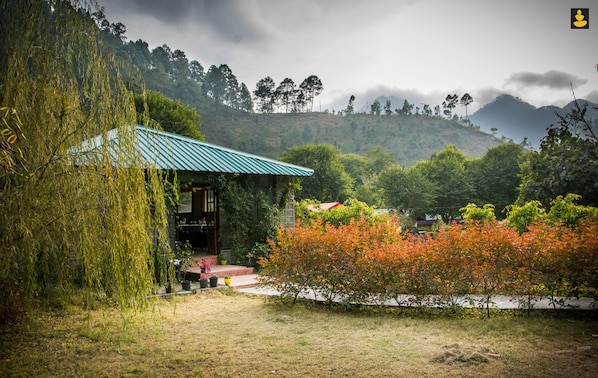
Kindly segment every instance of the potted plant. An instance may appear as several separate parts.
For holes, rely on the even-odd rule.
[[[174,264],[178,281],[182,284],[182,290],[186,291],[190,291],[190,281],[186,279],[186,272],[190,265],[194,252],[191,245],[188,240],[183,243],[176,241],[175,244],[174,257],[173,264]]]
[[[211,268],[210,266],[204,258],[202,258],[200,263],[201,273],[209,273],[211,272]]]
[[[222,254],[218,254],[218,260],[220,265],[227,265],[227,261],[226,257]]]
[[[204,278],[200,278],[199,282],[200,284],[200,288],[203,289],[208,288],[209,283],[208,279]]]
[[[224,281],[225,285],[230,287],[231,283],[231,277],[228,275],[227,274],[224,278]]]
[[[245,256],[245,266],[247,267],[251,267],[253,263],[252,261],[254,256],[253,255],[251,252],[248,252]]]
[[[212,275],[209,280],[210,283],[210,287],[217,287],[218,283],[218,276],[216,275]]]

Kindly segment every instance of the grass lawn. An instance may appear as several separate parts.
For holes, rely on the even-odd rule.
[[[120,377],[135,376],[158,377],[184,376],[195,377],[379,377],[399,376],[490,377],[595,377],[598,373],[598,321],[574,319],[570,317],[496,315],[489,320],[480,314],[447,318],[428,314],[417,316],[406,311],[370,310],[344,311],[323,306],[299,305],[291,307],[270,302],[262,297],[240,294],[227,290],[214,290],[175,299],[159,299],[155,312],[131,323],[123,322],[117,310],[82,312],[75,309],[34,313],[24,323],[10,327],[3,326],[0,349],[0,375],[20,377]]]

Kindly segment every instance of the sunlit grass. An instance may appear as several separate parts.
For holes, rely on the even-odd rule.
[[[89,313],[74,311],[32,313],[29,320],[19,326],[3,330],[0,353],[0,376],[141,376],[252,377],[275,376],[293,377],[380,376],[562,376],[591,377],[598,371],[598,321],[533,315],[529,317],[506,314],[489,319],[471,313],[449,318],[436,314],[419,314],[403,311],[333,308],[306,304],[290,307],[267,301],[263,298],[224,291],[210,291],[187,297],[178,297],[176,301],[160,299],[156,311],[124,326],[119,311],[93,311]]]

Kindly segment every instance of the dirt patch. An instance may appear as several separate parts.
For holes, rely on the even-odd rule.
[[[432,357],[430,362],[444,364],[458,364],[468,366],[481,364],[490,362],[490,358],[499,358],[500,355],[487,348],[483,347],[474,349],[472,348],[463,348],[456,344],[443,346],[443,350],[433,357]]]

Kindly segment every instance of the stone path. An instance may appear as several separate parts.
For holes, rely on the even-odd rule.
[[[553,303],[548,299],[531,299],[531,309],[542,309],[546,310],[561,309],[598,310],[598,302],[592,298],[575,298],[557,297]],[[524,296],[492,296],[490,306],[491,308],[506,309],[528,309],[528,298]],[[483,296],[462,296],[454,298],[454,303],[465,308],[486,308],[486,301]],[[281,293],[270,287],[259,285],[254,286],[244,287],[236,289],[240,292],[260,295],[277,296]],[[372,301],[366,305],[383,305],[392,307],[399,306],[408,306],[413,296],[405,295],[395,300],[387,301],[383,303]],[[323,301],[327,300],[322,296],[317,294],[310,290],[305,292],[300,295],[301,298],[312,300]],[[434,307],[440,306],[434,301],[435,297],[431,297],[427,305]],[[341,302],[340,297],[335,302]]]

